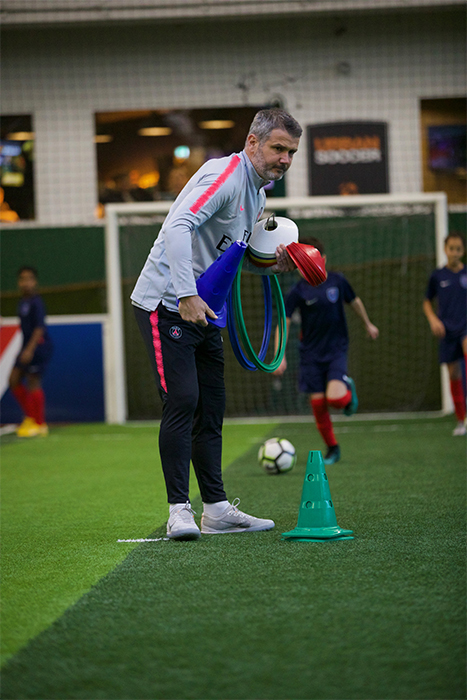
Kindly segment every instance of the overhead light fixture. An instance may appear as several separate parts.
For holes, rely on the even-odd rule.
[[[148,127],[139,129],[137,133],[142,136],[164,136],[172,134],[172,129],[168,127]]]
[[[155,187],[158,183],[160,179],[160,173],[157,171],[154,171],[141,175],[138,180],[138,186],[144,189]]]
[[[1,177],[1,185],[11,187],[19,187],[23,186],[24,182],[24,174],[19,172],[4,172]]]
[[[186,160],[190,155],[190,149],[188,146],[184,145],[178,145],[174,150],[174,156],[178,159],[182,160]]]
[[[113,136],[111,135],[95,135],[94,139],[94,143],[107,143],[113,141]]]
[[[226,120],[216,119],[214,120],[202,121],[198,123],[198,126],[203,129],[227,129],[232,128],[235,124],[235,122],[231,120]]]
[[[19,131],[21,132],[12,132],[8,134],[7,135],[6,139],[8,140],[17,141],[25,141],[32,140],[36,137],[34,132]]]

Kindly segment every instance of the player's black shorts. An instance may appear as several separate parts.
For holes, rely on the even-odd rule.
[[[462,344],[463,339],[466,337],[467,333],[463,333],[459,335],[453,336],[446,332],[446,336],[440,340],[439,347],[439,360],[440,364],[454,362],[463,359],[464,355]]]
[[[330,361],[323,362],[308,358],[306,362],[300,361],[299,380],[299,390],[306,393],[325,393],[327,384],[330,380],[335,379],[345,382],[345,378],[347,374],[347,354],[344,352],[335,355]]]
[[[218,328],[210,323],[205,327],[183,320],[180,315],[165,308],[161,302],[156,310],[151,313],[134,306],[134,313],[145,342],[162,399],[170,392],[179,393],[183,390],[186,394],[191,383],[202,384],[206,386],[224,387],[224,358],[222,337]]]
[[[22,348],[15,361],[15,367],[28,374],[42,375],[53,354],[53,346],[50,340],[47,342],[37,345],[36,349],[30,363],[25,364],[20,361],[21,352],[24,350],[24,345]]]

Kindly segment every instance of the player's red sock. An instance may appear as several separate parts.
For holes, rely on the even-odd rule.
[[[45,396],[42,387],[30,392],[30,399],[32,414],[32,416],[38,425],[44,424],[45,420]]]
[[[334,434],[331,418],[328,409],[326,397],[321,397],[323,398],[311,399],[310,403],[316,420],[317,427],[325,442],[329,448],[338,444]]]
[[[455,411],[456,416],[459,422],[464,422],[466,415],[466,407],[462,379],[456,379],[454,380],[450,380],[451,393],[454,405]]]
[[[32,414],[28,411],[30,411],[30,399],[29,392],[23,384],[19,384],[11,390],[19,404],[23,412],[26,416],[32,417]]]
[[[347,389],[347,393],[342,397],[338,399],[331,399],[327,398],[327,403],[334,408],[338,409],[342,409],[346,407],[350,403],[352,396],[351,391]]]

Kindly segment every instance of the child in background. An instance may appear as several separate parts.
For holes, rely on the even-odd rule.
[[[34,267],[24,266],[18,271],[18,287],[22,295],[18,307],[23,337],[23,345],[10,375],[9,385],[25,416],[23,421],[17,430],[18,437],[25,437],[46,436],[48,432],[48,427],[45,421],[45,398],[41,383],[41,377],[52,354],[52,343],[46,327],[45,320],[46,310],[42,299],[37,292],[38,278],[37,272]]]
[[[454,232],[449,234],[445,240],[445,251],[447,259],[447,265],[440,269],[436,269],[431,275],[423,304],[423,310],[429,323],[433,335],[439,339],[439,358],[440,364],[446,363],[449,374],[451,392],[457,419],[457,424],[453,431],[453,436],[461,436],[466,434],[466,399],[464,394],[463,369],[462,365],[466,362],[467,354],[467,275],[465,266],[461,259],[465,253],[465,245],[461,234]],[[433,308],[433,300],[437,298],[437,314]]]
[[[323,462],[328,465],[336,463],[340,458],[340,448],[335,436],[329,408],[343,409],[344,414],[351,416],[357,411],[358,401],[354,382],[347,374],[347,357],[349,341],[344,303],[348,304],[362,321],[369,337],[374,340],[379,336],[379,330],[369,319],[363,303],[356,295],[348,281],[341,273],[329,272],[325,282],[316,287],[311,286],[306,280],[302,279],[292,288],[285,300],[287,332],[288,338],[292,314],[298,308],[301,318],[299,390],[310,395],[310,403],[318,429],[327,447]],[[300,241],[318,249],[325,260],[324,244],[315,237]],[[285,372],[287,363],[285,357],[274,375],[279,376]],[[278,335],[276,330],[276,350],[278,343]]]

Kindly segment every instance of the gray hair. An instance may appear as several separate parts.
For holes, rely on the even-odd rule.
[[[253,133],[262,144],[269,137],[271,132],[275,129],[285,130],[288,134],[294,138],[300,138],[302,134],[302,129],[299,123],[287,112],[280,108],[269,108],[258,111],[250,126],[248,136]]]

